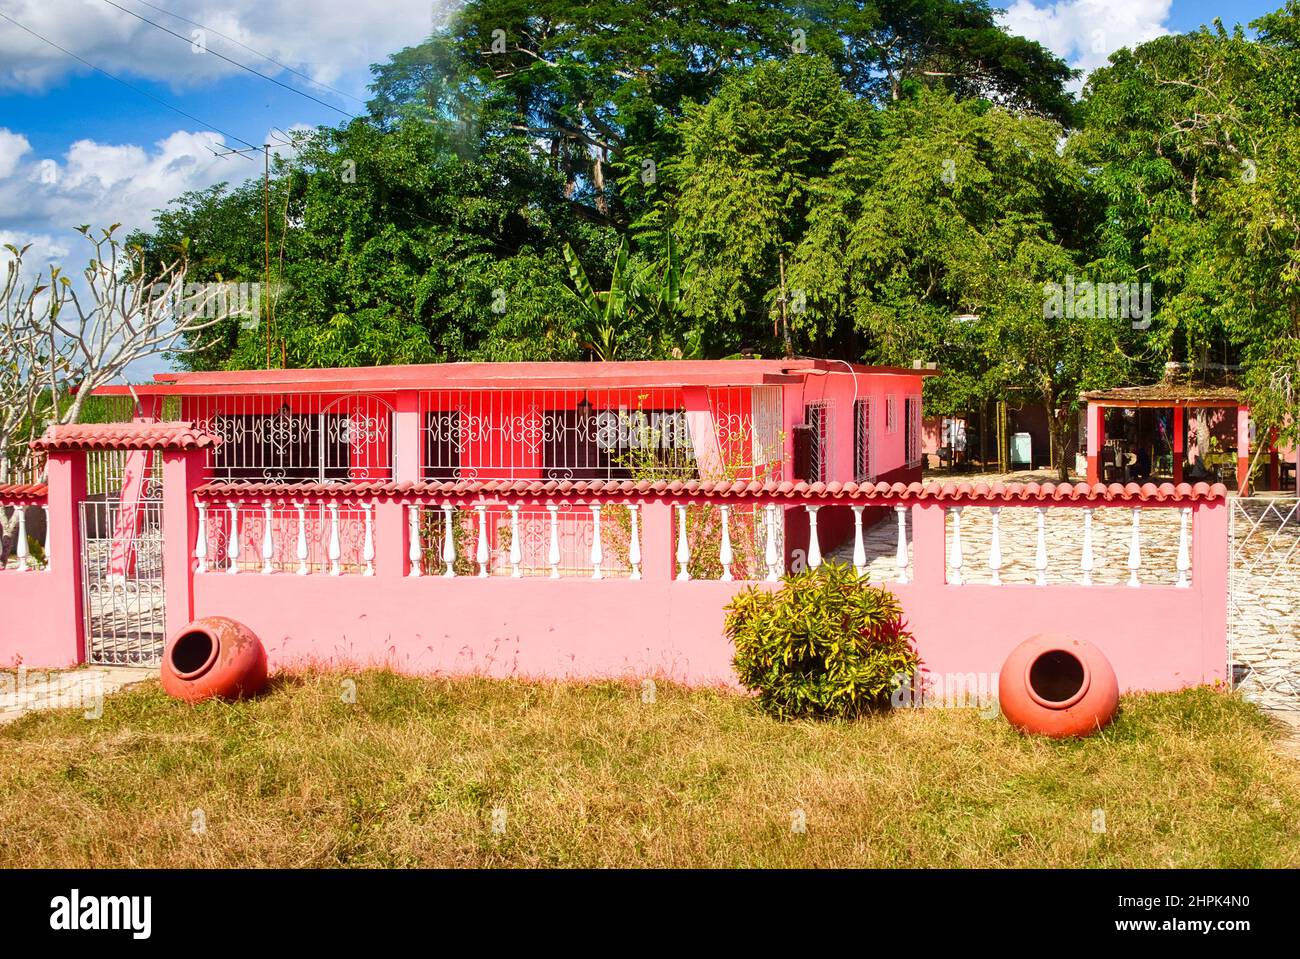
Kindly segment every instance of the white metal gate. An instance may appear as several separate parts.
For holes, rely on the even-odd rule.
[[[93,664],[150,666],[159,664],[166,635],[162,559],[161,457],[152,456],[149,471],[123,505],[122,493],[129,453],[123,449],[88,453],[87,499],[79,504],[82,575],[82,594],[88,661]]]
[[[1230,498],[1229,655],[1235,684],[1251,699],[1268,708],[1300,709],[1300,499],[1277,497]]]

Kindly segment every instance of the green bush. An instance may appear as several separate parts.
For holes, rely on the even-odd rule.
[[[754,585],[736,596],[727,608],[726,632],[737,648],[734,662],[742,684],[758,693],[761,706],[777,718],[850,717],[872,709],[887,707],[901,676],[910,678],[920,663],[895,596],[886,590],[870,585],[845,564],[826,564],[818,569],[788,576],[777,591]]]

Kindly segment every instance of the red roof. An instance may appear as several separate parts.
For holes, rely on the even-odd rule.
[[[191,450],[211,447],[221,443],[220,437],[204,432],[188,422],[163,423],[132,422],[126,423],[57,425],[49,427],[41,438],[30,443],[32,449],[44,451],[120,449],[125,450]]]
[[[213,482],[198,488],[199,495],[248,499],[323,499],[369,497],[460,498],[475,497],[627,497],[646,498],[688,496],[712,499],[751,499],[796,501],[878,501],[882,505],[905,501],[930,500],[956,505],[992,505],[1011,502],[1023,502],[1103,505],[1109,503],[1179,503],[1221,500],[1228,494],[1224,484],[1122,484],[952,483],[813,483],[797,482],[605,481],[521,480],[465,480],[441,482],[271,483],[256,484]]]
[[[0,484],[0,504],[12,504],[17,502],[42,501],[46,499],[48,494],[48,488],[46,484]]]
[[[401,389],[534,388],[557,389],[593,389],[626,387],[739,386],[794,383],[809,375],[851,372],[920,377],[938,375],[938,370],[855,365],[833,360],[799,358],[780,360],[700,360],[583,362],[451,363],[348,368],[229,371],[157,374],[155,384],[136,386],[108,386],[95,389],[95,395],[163,394],[182,395],[245,393],[390,391]]]

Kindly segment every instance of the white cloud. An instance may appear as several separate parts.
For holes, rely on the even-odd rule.
[[[103,143],[85,139],[73,143],[59,156],[39,156],[22,137],[0,127],[0,165],[13,156],[10,175],[0,178],[0,205],[5,221],[0,230],[0,276],[13,256],[3,246],[29,247],[24,257],[23,274],[30,284],[53,264],[60,265],[84,295],[85,289],[80,273],[93,254],[92,246],[74,230],[79,224],[90,224],[93,234],[119,222],[118,239],[124,239],[133,229],[151,226],[154,212],[181,194],[225,181],[235,184],[262,174],[261,155],[252,161],[238,155],[216,156],[226,148],[219,135],[206,132],[177,131],[149,146]],[[138,380],[164,368],[162,359],[130,369],[129,377]]]
[[[4,128],[0,128],[0,179],[5,179],[14,173],[20,161],[31,149],[30,142],[21,134],[16,134]]]
[[[24,275],[30,269],[32,274],[45,271],[51,262],[60,262],[71,252],[68,246],[48,234],[37,235],[0,229],[0,275],[14,258],[6,247],[11,245],[19,250],[28,247],[24,257]]]
[[[133,0],[113,0],[119,5],[170,29],[185,39],[178,39],[100,0],[0,0],[0,10],[26,27],[109,72],[159,80],[181,89],[244,72],[214,56],[194,52],[194,44],[223,54],[261,71],[312,90],[312,86],[223,38],[221,33],[329,85],[346,74],[356,74],[400,49],[421,42],[429,33],[439,10],[446,8],[451,0],[383,0],[382,4],[342,0],[225,0],[217,7],[213,0],[171,0],[151,3],[216,31],[194,38],[197,27]],[[88,69],[37,38],[8,23],[0,22],[0,87],[41,90],[72,72],[86,73]]]
[[[1166,27],[1172,0],[1060,0],[1054,4],[1039,6],[1029,0],[1016,0],[999,18],[999,22],[1011,32],[1039,42],[1076,68],[1089,71],[1105,64],[1110,54],[1121,48],[1134,46],[1170,32]]]
[[[120,222],[125,230],[151,225],[154,212],[181,194],[225,181],[235,184],[261,173],[260,156],[218,155],[228,147],[219,135],[207,132],[177,131],[148,147],[81,140],[74,142],[60,157],[36,156],[24,139],[0,127],[0,172],[4,172],[5,142],[19,139],[26,148],[18,154],[7,177],[0,179],[0,209],[4,209],[6,225],[12,232],[61,234],[82,222],[101,227]]]

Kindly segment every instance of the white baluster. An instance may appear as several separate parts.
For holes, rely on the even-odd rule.
[[[1083,509],[1084,519],[1084,530],[1083,551],[1081,561],[1081,568],[1083,573],[1082,584],[1088,586],[1093,585],[1092,572],[1095,567],[1093,545],[1093,519],[1094,509],[1089,507]]]
[[[273,527],[273,507],[271,501],[267,499],[263,505],[263,517],[264,527],[261,548],[263,563],[261,572],[265,575],[273,573],[273,564],[274,548],[272,531]]]
[[[991,529],[991,535],[990,550],[988,562],[991,574],[990,582],[993,586],[1001,585],[1000,572],[1002,565],[1002,555],[1000,537],[1000,515],[1001,507],[990,507]]]
[[[294,503],[297,514],[297,528],[296,557],[298,561],[297,575],[308,575],[310,571],[308,563],[308,549],[306,531],[305,504],[301,503]]]
[[[1035,563],[1036,567],[1036,585],[1045,586],[1047,581],[1046,576],[1048,564],[1045,530],[1046,507],[1037,507],[1037,542]]]
[[[822,556],[818,539],[817,516],[820,506],[806,506],[809,522],[809,542],[807,556],[807,562],[808,568],[815,570],[822,565]]]
[[[1188,572],[1190,567],[1189,529],[1188,524],[1191,514],[1191,508],[1185,507],[1180,509],[1180,521],[1179,544],[1177,559],[1178,580],[1175,585],[1180,588],[1189,588]]]
[[[512,504],[508,507],[511,515],[511,541],[510,552],[511,578],[522,578],[522,551],[520,541],[519,512],[520,507],[516,504]]]
[[[691,578],[688,567],[690,557],[687,533],[686,505],[677,505],[679,524],[676,551],[676,559],[679,565],[678,580],[687,580]]]
[[[13,506],[17,521],[16,542],[15,550],[18,564],[17,569],[20,573],[28,570],[28,564],[29,548],[27,539],[25,513],[25,506],[20,503]]]
[[[1132,587],[1140,587],[1138,573],[1141,564],[1140,557],[1140,508],[1133,507],[1131,511],[1131,533],[1128,560],[1128,567],[1130,574],[1128,585]]]
[[[197,540],[194,553],[196,561],[196,572],[204,574],[207,570],[206,562],[208,548],[207,535],[207,504],[201,501],[196,503],[198,514]],[[48,560],[48,547],[47,549],[47,562]]]
[[[237,564],[240,553],[240,536],[238,504],[232,502],[227,505],[230,516],[230,533],[228,538],[227,553],[229,564],[227,572],[236,575],[239,571]]]
[[[487,508],[485,504],[480,504],[475,507],[478,513],[478,535],[476,555],[476,561],[479,567],[478,577],[485,579],[488,575],[488,566],[490,557],[487,530]]]
[[[776,504],[768,504],[765,508],[765,562],[768,571],[766,579],[770,582],[778,581],[780,573],[780,557],[777,546],[776,526],[778,511]]]
[[[853,564],[857,575],[862,576],[866,574],[866,557],[863,533],[863,518],[864,506],[851,506],[854,517],[854,537]]]
[[[373,519],[372,509],[373,505],[369,500],[362,504],[364,520],[364,528],[362,558],[365,564],[362,576],[375,576],[374,566],[375,552]]]
[[[557,579],[561,578],[560,565],[561,556],[558,523],[558,505],[548,504],[547,508],[549,513],[549,539],[548,562],[551,567],[550,579]]]
[[[722,566],[722,573],[719,580],[726,581],[733,581],[733,576],[731,568],[734,559],[729,528],[729,505],[722,505],[718,508],[720,512],[721,532],[720,561]]]
[[[337,501],[331,500],[327,505],[330,518],[330,531],[328,545],[328,556],[330,563],[330,576],[341,576],[341,547],[339,509]]]
[[[408,577],[421,577],[422,571],[423,547],[421,541],[420,516],[420,505],[413,504],[407,506],[408,516]]]
[[[638,580],[642,579],[641,568],[642,561],[639,530],[639,507],[635,504],[628,504],[630,519],[630,539],[628,555],[630,570],[629,580]]]
[[[898,571],[898,584],[908,584],[908,567],[909,563],[907,541],[906,517],[908,508],[902,505],[898,505],[894,507],[897,519],[897,544],[895,560]]]
[[[963,585],[963,560],[961,538],[961,519],[963,506],[949,507],[953,518],[953,534],[950,549],[949,565],[953,571],[949,583]]]
[[[591,578],[596,580],[603,579],[602,571],[603,553],[601,538],[601,504],[594,504],[589,507],[592,513],[593,531],[590,559],[593,570]]]
[[[454,533],[455,520],[453,504],[445,503],[442,507],[444,522],[444,537],[442,549],[442,558],[445,568],[443,576],[449,578],[455,577],[456,548]]]

